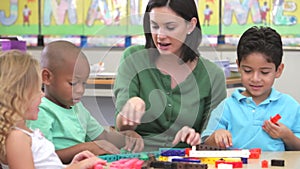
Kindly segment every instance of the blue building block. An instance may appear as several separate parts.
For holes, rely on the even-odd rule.
[[[100,158],[107,161],[107,162],[111,162],[119,160],[118,159],[118,155],[99,155],[101,156],[97,156]]]
[[[185,156],[185,149],[179,148],[163,148],[159,149],[160,151],[160,155],[163,156]]]
[[[174,158],[173,157],[172,162],[184,162],[197,163],[201,163],[201,160],[197,159],[183,158]]]

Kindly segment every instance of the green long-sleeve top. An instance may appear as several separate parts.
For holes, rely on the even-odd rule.
[[[136,96],[141,98],[145,101],[146,107],[146,111],[141,121],[136,130],[144,139],[145,145],[145,151],[151,151],[166,147],[173,147],[172,142],[177,132],[184,126],[188,126],[193,128],[200,133],[210,115],[211,110],[217,106],[226,96],[226,86],[224,73],[217,65],[210,61],[201,57],[198,60],[198,64],[192,72],[185,80],[172,89],[171,86],[171,79],[170,75],[162,74],[156,67],[143,45],[128,47],[124,52],[118,68],[118,72],[114,86],[114,92],[116,99],[116,116],[122,109],[122,108],[129,98]],[[189,147],[184,143],[180,143],[174,147]]]

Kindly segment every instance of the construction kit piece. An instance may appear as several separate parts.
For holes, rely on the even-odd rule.
[[[219,158],[226,157],[236,157],[249,158],[250,152],[250,151],[246,149],[238,150],[233,150],[215,151],[216,150],[210,151],[198,151],[194,145],[192,148],[192,149],[187,152],[189,157],[221,157]]]
[[[279,166],[283,167],[285,164],[284,165],[284,160],[272,159],[271,162],[271,166]]]

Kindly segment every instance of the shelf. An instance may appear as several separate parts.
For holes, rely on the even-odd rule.
[[[92,79],[88,79],[87,84],[93,84],[108,85],[112,85],[114,83],[115,79],[113,78],[90,78]],[[226,84],[229,85],[240,84],[241,82],[241,81],[240,77],[234,77],[232,78],[227,78],[226,80]]]

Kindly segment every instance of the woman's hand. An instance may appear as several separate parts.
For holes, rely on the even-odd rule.
[[[201,143],[200,136],[200,134],[199,133],[195,131],[196,130],[187,126],[185,126],[180,130],[178,131],[176,135],[174,140],[173,141],[173,145],[177,144],[181,141],[182,142],[184,142],[192,146],[193,146],[197,145]]]
[[[141,119],[145,112],[145,103],[141,98],[137,97],[131,97],[126,103],[122,109],[121,113],[120,111],[121,121],[122,125],[135,126],[140,124],[141,123]]]

